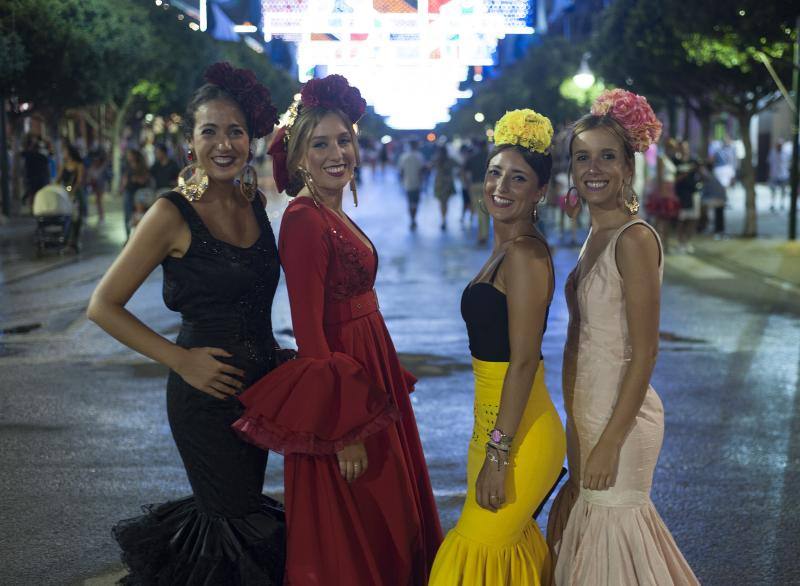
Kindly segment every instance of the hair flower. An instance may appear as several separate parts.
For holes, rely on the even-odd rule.
[[[549,152],[553,134],[553,128],[549,119],[531,109],[507,111],[496,124],[494,129],[493,140],[496,145],[507,144],[518,145],[529,150],[545,154]]]
[[[277,111],[271,100],[271,95],[268,89],[258,81],[252,70],[234,68],[229,62],[218,62],[208,67],[204,74],[206,81],[223,89],[230,94],[241,108],[248,120],[249,128],[252,138],[260,138],[270,133],[278,122]]]
[[[311,79],[303,85],[301,92],[300,105],[305,108],[318,107],[340,110],[346,114],[352,123],[356,123],[362,116],[366,108],[366,103],[358,89],[350,85],[346,78],[336,73],[322,78]]]
[[[615,89],[602,92],[596,99],[591,108],[591,114],[597,116],[609,116],[615,119],[625,130],[635,151],[644,153],[653,143],[657,142],[661,134],[662,126],[646,98],[623,89]]]

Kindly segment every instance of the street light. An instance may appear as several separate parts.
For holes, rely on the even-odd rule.
[[[484,114],[480,112],[477,112],[474,116],[474,118],[476,122],[480,123],[484,122],[485,118]]]
[[[594,85],[596,79],[588,64],[588,59],[591,57],[589,52],[583,54],[580,66],[578,72],[573,76],[573,80],[576,86],[585,91]]]

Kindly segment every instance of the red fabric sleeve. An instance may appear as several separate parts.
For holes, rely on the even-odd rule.
[[[283,218],[279,238],[279,252],[289,297],[294,335],[298,346],[298,357],[328,358],[331,353],[326,340],[323,328],[323,318],[325,298],[325,284],[331,252],[330,239],[326,233],[327,226],[320,210],[306,205],[299,204],[288,208]]]
[[[280,254],[289,295],[294,333],[298,346],[298,357],[280,366],[247,389],[239,398],[246,412],[232,427],[247,441],[259,447],[285,453],[332,454],[386,427],[399,418],[399,413],[386,391],[373,382],[359,362],[347,354],[331,351],[324,334],[323,323],[326,279],[330,257],[330,244],[325,221],[318,209],[298,203],[286,210],[280,232]]]

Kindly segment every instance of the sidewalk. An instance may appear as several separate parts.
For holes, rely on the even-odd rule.
[[[745,273],[774,289],[796,296],[800,295],[800,240],[788,241],[788,210],[770,212],[769,205],[770,194],[767,186],[757,185],[758,238],[740,238],[744,224],[745,206],[745,190],[738,185],[728,191],[728,206],[726,210],[726,225],[728,237],[718,241],[709,235],[698,235],[691,241],[695,250],[693,255],[670,255],[667,259],[667,266],[687,278],[714,279],[732,278],[735,273]],[[717,271],[705,271],[699,266],[700,262],[711,264]],[[800,296],[794,299],[800,305]]]

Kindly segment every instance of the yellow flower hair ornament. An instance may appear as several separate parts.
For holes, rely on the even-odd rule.
[[[497,145],[507,144],[518,145],[529,150],[545,154],[549,153],[551,143],[554,131],[549,119],[531,109],[522,109],[508,112],[496,123],[492,140]]]

